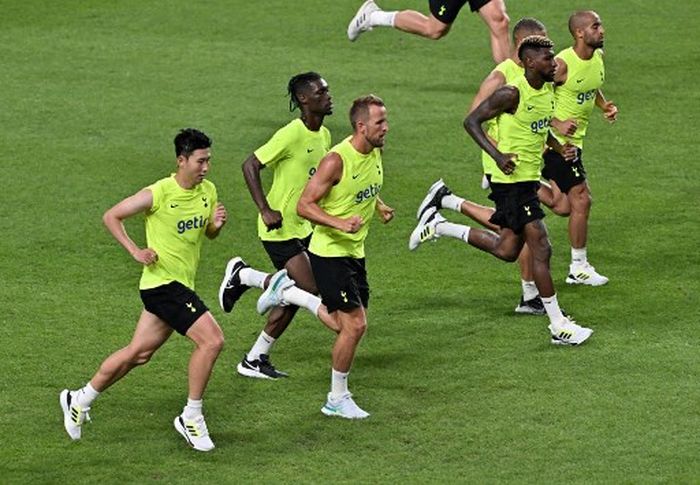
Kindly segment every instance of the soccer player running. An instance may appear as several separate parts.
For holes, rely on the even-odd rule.
[[[489,221],[501,228],[500,233],[447,222],[433,206],[426,210],[412,237],[417,244],[438,236],[448,236],[457,238],[500,259],[510,262],[515,261],[526,242],[532,252],[534,279],[550,322],[551,343],[561,345],[578,345],[588,339],[593,330],[578,325],[560,310],[549,268],[551,249],[537,195],[545,142],[567,159],[574,157],[574,146],[561,144],[549,134],[549,123],[554,111],[553,81],[556,65],[554,60],[553,43],[546,37],[532,36],[524,39],[518,49],[518,56],[525,69],[525,74],[495,92],[465,118],[465,127],[476,143],[494,159],[499,169],[492,174],[491,193],[490,198],[496,203],[496,211]],[[498,124],[498,147],[489,139],[482,127],[482,123],[495,118]]]
[[[210,169],[211,139],[200,131],[190,128],[182,130],[174,139],[177,167],[175,174],[158,181],[116,204],[104,214],[103,220],[108,230],[139,264],[144,265],[139,287],[144,307],[130,343],[106,358],[92,378],[83,388],[73,391],[64,389],[59,396],[64,418],[64,427],[73,440],[81,439],[81,429],[93,402],[99,395],[137,366],[145,364],[174,331],[189,338],[196,345],[189,362],[188,378],[189,388],[187,402],[182,412],[174,421],[175,428],[195,450],[208,451],[214,448],[202,411],[202,398],[214,364],[224,344],[223,333],[213,316],[194,290],[203,237],[216,238],[227,220],[227,211],[218,200],[216,186],[204,178]],[[145,214],[147,248],[140,247],[127,234],[122,221],[139,213]]]
[[[556,106],[552,123],[552,134],[561,143],[570,143],[578,148],[577,158],[568,162],[555,151],[549,150],[545,153],[543,176],[566,195],[570,206],[568,230],[571,247],[571,261],[566,283],[599,286],[608,283],[608,278],[598,273],[587,260],[587,244],[588,222],[592,200],[582,159],[583,142],[594,105],[601,109],[606,120],[612,123],[617,119],[618,108],[613,102],[606,100],[601,89],[605,78],[605,71],[603,59],[604,30],[600,17],[594,11],[581,11],[573,13],[569,20],[569,30],[574,39],[574,46],[561,51],[556,57],[557,63],[555,98]]]
[[[517,48],[523,39],[531,35],[547,36],[546,28],[539,20],[532,18],[522,18],[514,25],[512,35],[515,48],[510,57],[496,66],[484,80],[472,102],[469,112],[473,111],[496,90],[513,81],[525,73],[517,53]],[[453,194],[441,178],[432,185],[418,209],[417,216],[419,220],[429,206],[433,206],[439,210],[443,208],[453,210],[471,218],[491,230],[500,231],[499,227],[488,221],[494,212],[493,208],[478,204]],[[528,246],[525,244],[518,260],[520,266],[522,293],[520,302],[515,308],[515,312],[523,314],[544,315],[545,310],[533,278],[532,259]],[[482,164],[487,187],[493,172],[499,170],[495,162],[487,152],[482,151]],[[486,124],[488,137],[497,144],[498,132],[496,120],[492,118]],[[548,200],[552,200],[551,191],[542,185],[538,193],[549,190]],[[417,244],[415,238],[408,248],[416,250]]]
[[[469,3],[472,12],[478,12],[484,22],[489,29],[493,59],[498,64],[510,56],[510,46],[508,37],[509,21],[504,0],[429,0],[430,15],[426,16],[416,10],[384,11],[372,0],[366,0],[348,25],[347,34],[350,41],[355,41],[360,34],[379,26],[390,27],[430,39],[439,39],[448,34],[454,21],[465,4]]]
[[[259,210],[258,223],[258,235],[276,270],[285,270],[298,287],[311,293],[318,293],[307,253],[312,227],[308,221],[298,216],[296,210],[297,202],[306,183],[316,170],[319,162],[330,148],[331,136],[329,131],[323,124],[325,116],[331,115],[333,106],[327,83],[317,72],[306,72],[292,77],[288,83],[288,93],[290,97],[290,110],[300,109],[300,116],[277,131],[270,140],[248,157],[243,164],[244,178],[253,199]],[[295,305],[275,307],[269,314],[267,323],[252,347],[237,366],[238,373],[247,377],[275,379],[289,375],[274,367],[269,358],[272,347],[289,325],[299,307]],[[219,294],[219,300],[224,312],[230,312],[236,299],[224,296],[231,293],[229,282],[233,274],[246,264],[239,258],[234,258],[229,262]],[[273,169],[273,181],[267,196],[263,192],[260,173],[266,167]]]
[[[299,200],[297,208],[298,214],[315,224],[309,250],[312,269],[325,306],[338,325],[339,331],[332,351],[332,373],[331,390],[321,411],[326,415],[354,419],[367,418],[369,414],[356,405],[348,388],[348,377],[357,347],[367,327],[366,310],[369,299],[369,287],[366,274],[364,242],[367,236],[370,222],[375,210],[384,224],[393,218],[394,210],[383,203],[379,197],[383,182],[383,169],[381,152],[388,129],[387,114],[383,101],[373,94],[355,99],[349,112],[353,134],[332,148],[321,161],[316,172],[310,179]]]

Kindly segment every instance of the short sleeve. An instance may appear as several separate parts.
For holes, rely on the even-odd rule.
[[[289,147],[293,145],[297,135],[297,131],[294,124],[290,123],[276,132],[269,141],[255,151],[254,154],[259,161],[264,165],[275,163],[290,157]]]

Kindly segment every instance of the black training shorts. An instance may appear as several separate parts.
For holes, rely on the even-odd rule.
[[[321,257],[309,252],[311,265],[315,280],[323,301],[327,308],[329,313],[339,310],[348,311],[360,307],[368,308],[369,298],[369,286],[367,280],[364,258],[359,259],[348,257]]]
[[[488,198],[496,203],[496,211],[490,218],[490,222],[501,227],[513,230],[516,234],[520,234],[526,224],[535,220],[542,219],[546,216],[540,206],[537,193],[540,183],[535,181],[528,181],[509,184],[497,183],[491,183],[491,193]]]
[[[549,148],[544,155],[544,167],[542,171],[543,178],[554,181],[563,193],[568,194],[571,188],[586,181],[586,172],[584,168],[581,156],[582,152],[578,148],[576,159],[572,161],[565,160],[559,153]]]
[[[281,241],[269,241],[261,240],[262,243],[270,259],[277,270],[283,269],[288,261],[295,256],[301,253],[306,252],[311,238],[311,234],[305,238],[301,239],[297,238]]]
[[[152,313],[165,322],[181,335],[185,335],[189,329],[202,315],[208,311],[207,307],[194,291],[176,281],[150,289],[140,290],[141,299],[146,310]]]
[[[431,14],[437,19],[446,24],[452,24],[458,15],[463,6],[468,2],[472,12],[477,12],[482,7],[487,4],[490,0],[429,0],[429,6]]]

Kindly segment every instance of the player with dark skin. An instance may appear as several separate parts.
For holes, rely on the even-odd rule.
[[[311,82],[297,93],[298,105],[301,112],[300,118],[308,130],[317,131],[321,128],[325,117],[332,114],[333,107],[332,100],[326,81],[322,79]],[[265,167],[255,155],[251,154],[242,165],[243,175],[253,200],[258,208],[265,225],[269,231],[281,228],[284,223],[282,215],[280,211],[270,207],[263,190],[260,173]],[[288,260],[285,266],[289,276],[295,281],[297,286],[308,292],[316,294],[317,290],[307,254],[302,252]],[[298,307],[293,305],[275,307],[270,313],[264,332],[276,339],[282,335],[296,314]],[[339,328],[333,328],[335,320],[322,318],[323,322],[333,330],[338,332]]]
[[[549,262],[551,255],[551,247],[548,239],[546,227],[540,218],[526,224],[521,235],[508,228],[501,228],[500,234],[485,230],[471,229],[468,243],[501,259],[510,262],[516,261],[525,241],[533,253],[533,268],[534,278],[541,297],[551,297],[555,293],[549,267]],[[519,90],[511,86],[504,86],[496,91],[467,116],[465,123],[465,128],[479,146],[489,154],[503,173],[510,174],[515,170],[517,154],[500,152],[491,142],[483,130],[482,123],[503,113],[515,114],[520,101]],[[542,88],[546,82],[553,82],[556,68],[553,49],[529,50],[523,61],[525,77],[532,88],[537,90]],[[550,134],[547,139],[547,144],[568,159],[575,157],[575,147],[561,145]]]

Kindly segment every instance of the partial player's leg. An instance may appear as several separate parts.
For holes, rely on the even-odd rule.
[[[493,58],[496,64],[506,60],[510,55],[511,48],[509,34],[509,18],[507,14],[504,0],[491,0],[477,10],[480,16],[489,29],[490,33],[490,39]]]
[[[562,192],[554,180],[550,180],[549,182],[540,182],[540,187],[538,191],[538,197],[539,201],[550,209],[556,215],[564,217],[568,217],[570,213],[570,207],[567,195]]]
[[[172,334],[173,329],[155,315],[143,309],[131,341],[127,346],[115,352],[105,359],[96,373],[87,385],[76,391],[63,390],[60,394],[60,402],[64,415],[64,426],[71,439],[78,440],[81,436],[81,427],[84,421],[89,418],[87,414],[94,399],[114,383],[120,379],[136,366],[146,364],[153,354]]]
[[[349,24],[347,31],[348,38],[352,41],[356,40],[361,33],[371,30],[375,27],[390,27],[431,39],[439,39],[448,33],[454,20],[465,2],[453,0],[445,1],[430,0],[430,6],[431,14],[427,16],[415,10],[391,11],[384,11],[372,0],[366,0],[359,9]]]
[[[215,363],[224,345],[224,336],[221,329],[209,311],[203,314],[189,327],[185,335],[195,343],[195,348],[191,356],[188,369],[188,399],[182,413],[174,419],[174,427],[186,440],[189,445],[199,451],[208,451],[214,448],[214,444],[209,436],[208,429],[203,414],[203,402],[202,398]]]
[[[525,239],[532,252],[533,258],[533,264],[534,278],[550,322],[549,328],[551,335],[551,343],[559,345],[577,345],[582,343],[590,337],[592,330],[578,325],[561,311],[555,291],[550,271],[551,245],[548,238],[546,227],[540,218],[527,223],[523,230]]]

